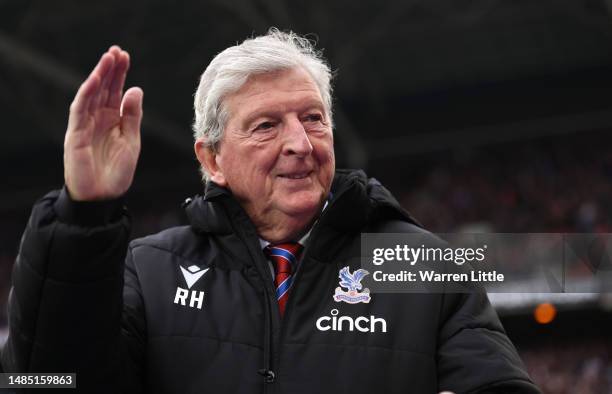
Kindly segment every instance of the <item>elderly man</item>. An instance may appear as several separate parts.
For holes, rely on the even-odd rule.
[[[139,153],[143,93],[138,87],[122,92],[129,61],[128,53],[115,46],[110,48],[81,87],[72,103],[65,142],[65,187],[44,197],[34,207],[15,267],[10,302],[10,336],[1,358],[5,370],[24,372],[76,372],[79,392],[214,393],[434,393],[444,389],[462,393],[537,393],[484,294],[367,294],[351,299],[333,297],[341,275],[353,274],[360,266],[360,233],[365,232],[423,232],[384,187],[360,171],[335,171],[333,144],[330,69],[308,41],[294,34],[272,30],[266,35],[249,39],[216,55],[202,76],[195,98],[195,151],[206,180],[206,193],[185,206],[191,224],[128,243],[130,221],[120,199],[131,185]]]

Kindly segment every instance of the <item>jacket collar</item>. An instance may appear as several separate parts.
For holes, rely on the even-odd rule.
[[[360,230],[368,223],[374,220],[387,219],[403,220],[421,226],[400,204],[390,191],[374,178],[368,178],[363,170],[338,170],[336,174],[332,188],[334,199],[337,197],[343,201],[335,206],[333,211],[335,222],[334,226],[340,230]]]
[[[196,232],[205,233],[210,233],[222,235],[229,234],[233,232],[231,223],[227,212],[222,206],[223,200],[234,201],[230,191],[212,182],[206,183],[204,196],[198,195],[191,199],[186,203],[185,210],[189,221],[192,227]]]

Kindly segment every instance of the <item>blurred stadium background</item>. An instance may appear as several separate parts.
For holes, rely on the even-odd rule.
[[[270,25],[313,35],[336,71],[336,147],[339,167],[362,168],[383,182],[428,229],[435,232],[474,231],[509,232],[612,232],[612,0],[479,0],[309,1],[255,0],[180,2],[107,0],[103,2],[0,0],[0,328],[6,337],[6,307],[11,269],[31,205],[48,190],[62,186],[62,146],[68,107],[79,84],[105,49],[116,42],[131,53],[132,65],[127,84],[141,86],[145,92],[143,150],[135,181],[128,197],[136,237],[184,222],[180,207],[183,198],[202,192],[191,139],[192,97],[200,74],[214,54],[254,33],[264,33]],[[604,294],[494,294],[491,298],[534,379],[546,393],[612,393],[612,299]]]

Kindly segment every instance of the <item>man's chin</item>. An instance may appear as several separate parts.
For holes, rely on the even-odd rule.
[[[299,196],[295,195],[288,199],[283,201],[281,210],[286,214],[290,216],[311,217],[319,214],[323,206],[323,199],[320,193],[314,194],[313,194]]]

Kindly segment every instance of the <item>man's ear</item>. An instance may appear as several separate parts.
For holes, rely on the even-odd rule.
[[[202,140],[198,139],[194,145],[195,154],[202,167],[207,171],[211,180],[217,184],[224,187],[227,186],[227,182],[225,178],[222,170],[219,165],[219,154],[216,152]]]

